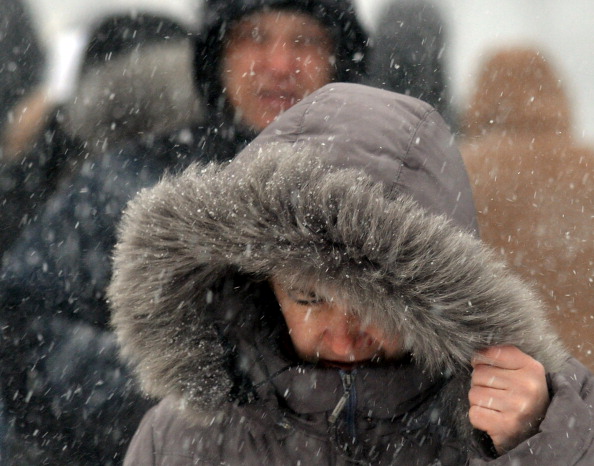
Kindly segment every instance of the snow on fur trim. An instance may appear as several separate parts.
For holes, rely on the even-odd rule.
[[[179,177],[167,177],[152,189],[145,190],[130,203],[124,214],[114,258],[114,276],[108,292],[113,312],[113,321],[124,356],[133,364],[147,393],[161,398],[172,392],[199,406],[214,406],[226,399],[233,381],[225,363],[226,351],[212,324],[226,308],[225,304],[213,312],[209,307],[214,286],[232,272],[263,278],[274,276],[289,282],[309,283],[338,291],[357,314],[383,327],[387,335],[401,335],[418,365],[432,373],[467,374],[472,354],[490,345],[514,344],[543,363],[548,370],[556,370],[567,355],[547,322],[544,312],[526,285],[508,271],[480,241],[450,224],[447,218],[427,213],[410,198],[384,188],[361,170],[332,168],[306,150],[296,154],[289,146],[271,144],[270,149],[243,164],[192,166]]]

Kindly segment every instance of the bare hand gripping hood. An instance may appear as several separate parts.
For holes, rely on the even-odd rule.
[[[231,332],[222,338],[214,322],[241,322],[244,331],[261,311],[252,293],[242,294],[240,287],[222,285],[229,276],[241,276],[256,284],[271,276],[331,287],[353,305],[354,311],[382,326],[388,334],[402,335],[415,363],[430,374],[454,374],[467,381],[469,362],[475,351],[494,344],[514,344],[538,359],[549,369],[555,369],[566,355],[546,322],[543,311],[522,282],[507,272],[476,237],[472,199],[462,161],[444,122],[431,107],[415,99],[354,84],[329,84],[283,114],[228,165],[193,166],[179,177],[167,177],[154,188],[144,191],[132,201],[125,212],[114,257],[115,272],[109,291],[114,323],[124,355],[133,364],[146,391],[156,398],[173,394],[198,407],[216,406],[228,399],[234,383],[224,342],[239,337]]]

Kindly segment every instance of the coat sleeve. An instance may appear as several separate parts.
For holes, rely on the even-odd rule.
[[[224,461],[222,455],[222,449],[226,449],[233,440],[238,429],[231,429],[231,434],[225,435],[221,429],[219,422],[225,416],[220,412],[209,414],[191,411],[190,419],[175,397],[169,396],[162,400],[147,412],[139,426],[130,444],[125,457],[124,466],[146,465],[151,466],[185,466],[189,465],[206,466],[219,466],[223,464],[236,465],[247,463],[245,458]]]
[[[470,466],[490,465],[495,466],[509,466],[521,464],[523,466],[537,466],[545,464],[549,466],[579,466],[594,465],[594,376],[576,359],[571,358],[566,363],[561,372],[551,374],[553,396],[545,417],[540,426],[539,432],[510,451],[496,459],[490,461],[471,459]]]
[[[153,426],[156,421],[156,408],[152,408],[143,418],[127,450],[123,466],[134,466],[139,465],[156,466],[155,455],[155,448],[153,432]]]

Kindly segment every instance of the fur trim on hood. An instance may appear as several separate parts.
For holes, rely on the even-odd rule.
[[[341,167],[327,154],[344,147],[315,144],[315,133],[309,143],[297,144],[273,136],[295,115],[302,115],[301,136],[308,140],[303,130],[314,120],[327,138],[327,108],[320,104],[326,95],[344,103],[334,114],[336,129],[363,133],[372,154],[384,120],[399,115],[407,124],[390,134],[395,141],[424,137],[423,126],[445,126],[444,120],[431,120],[436,113],[418,100],[357,85],[337,85],[324,88],[290,109],[230,165],[193,166],[179,177],[168,177],[152,189],[143,191],[126,209],[114,260],[115,274],[109,289],[113,320],[124,355],[134,366],[147,393],[160,398],[173,393],[197,407],[218,405],[228,399],[234,382],[227,361],[229,352],[213,323],[240,318],[250,326],[248,313],[261,320],[262,307],[253,296],[221,285],[231,276],[242,276],[256,284],[272,276],[284,281],[313,284],[320,292],[330,289],[350,303],[354,312],[402,340],[418,366],[430,374],[469,375],[469,361],[475,352],[490,345],[513,344],[542,362],[549,371],[557,368],[566,355],[547,323],[540,306],[523,283],[507,271],[468,229],[458,225],[454,216],[435,214],[416,200],[417,178],[408,187],[386,182],[374,175],[372,155],[365,163],[355,160]],[[377,111],[352,114],[361,107],[360,98]],[[390,154],[395,160],[407,159],[411,152]],[[367,132],[358,126],[364,118],[368,123]],[[437,152],[424,155],[428,158],[443,155]]]

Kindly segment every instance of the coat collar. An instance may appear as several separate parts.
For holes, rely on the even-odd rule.
[[[256,356],[249,372],[252,381],[260,397],[265,398],[274,398],[280,403],[299,415],[306,415],[333,411],[345,393],[344,374],[351,374],[352,387],[357,395],[357,409],[368,417],[378,419],[389,419],[405,414],[432,395],[443,385],[445,378],[433,377],[424,372],[408,358],[401,362],[383,366],[361,366],[349,372],[336,368],[327,368],[309,364],[294,364],[273,349],[274,345],[262,343],[265,339],[258,338],[254,349],[241,348],[243,357],[250,353]]]

